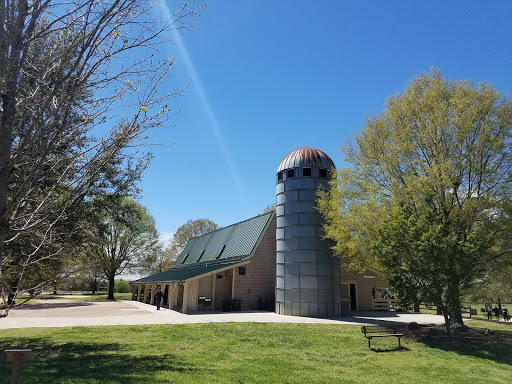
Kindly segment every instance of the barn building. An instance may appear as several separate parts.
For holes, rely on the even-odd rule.
[[[387,285],[379,279],[374,271],[359,273],[345,270],[339,258],[332,255],[330,240],[323,239],[322,217],[315,208],[316,192],[319,188],[329,189],[328,178],[335,167],[332,160],[323,151],[305,147],[290,152],[279,164],[276,177],[276,211],[269,212],[192,239],[187,244],[174,266],[167,271],[137,280],[132,283],[133,300],[154,304],[156,287],[160,286],[164,295],[164,306],[185,313],[189,310],[273,310],[284,315],[334,318],[351,311],[381,309],[388,310],[392,308],[392,302],[386,299],[378,299],[377,293]]]

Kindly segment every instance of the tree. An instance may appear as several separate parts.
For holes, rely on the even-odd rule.
[[[138,172],[147,162],[147,156],[133,148],[148,141],[148,129],[164,125],[173,114],[165,102],[182,91],[162,87],[162,82],[169,77],[173,59],[157,57],[158,46],[169,42],[169,30],[173,28],[187,28],[188,19],[197,15],[198,9],[190,9],[187,4],[181,6],[169,20],[159,20],[153,13],[154,4],[150,1],[120,0],[97,1],[19,0],[0,3],[0,95],[0,288],[4,299],[14,286],[17,293],[43,284],[41,270],[59,268],[59,258],[75,233],[73,226],[78,220],[83,202],[102,189],[113,188],[103,181],[111,165],[116,163],[131,171]]]
[[[496,262],[491,265],[489,269],[482,278],[477,280],[473,287],[468,291],[468,295],[471,302],[476,302],[480,300],[486,300],[491,302],[497,302],[498,304],[502,301],[506,303],[508,302],[512,302],[512,282],[511,278],[512,274],[512,263],[508,262]]]
[[[336,241],[335,254],[350,257],[350,268],[373,267],[379,269],[395,290],[404,305],[423,299],[439,306],[445,318],[448,333],[463,325],[461,312],[460,297],[478,278],[483,278],[490,265],[500,261],[511,262],[510,243],[510,185],[512,166],[511,140],[512,104],[490,85],[483,83],[476,86],[470,81],[453,81],[444,79],[438,71],[432,70],[410,81],[403,93],[388,98],[382,115],[366,119],[366,126],[343,150],[346,159],[353,167],[340,170],[329,191],[320,192],[319,208],[326,220],[325,228],[326,236]]]
[[[130,291],[130,285],[128,281],[121,279],[117,279],[115,282],[115,292],[118,293],[129,293]]]
[[[176,259],[173,253],[170,252],[170,246],[168,245],[164,248],[161,243],[156,251],[151,253],[146,254],[140,261],[137,267],[137,271],[142,275],[146,276],[151,275],[165,271],[171,267]]]
[[[145,207],[134,201],[126,198],[109,199],[105,211],[100,214],[100,220],[95,223],[90,230],[90,235],[87,254],[102,270],[108,282],[108,294],[107,299],[114,300],[115,277],[121,274],[126,270],[135,270],[141,260],[154,252],[158,252],[159,243],[154,218],[146,211]]]
[[[96,259],[89,257],[89,252],[83,252],[80,256],[76,273],[75,274],[75,278],[80,281],[83,281],[91,291],[92,295],[95,295],[99,288],[100,284],[104,281],[105,275],[102,266],[98,263]]]

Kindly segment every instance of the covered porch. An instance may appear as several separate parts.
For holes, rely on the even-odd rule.
[[[235,269],[240,266],[247,265],[249,261],[236,260],[229,263],[217,264],[213,263],[196,265],[187,267],[176,267],[165,272],[132,282],[132,300],[156,306],[156,291],[159,286],[162,292],[162,307],[185,313],[189,310],[197,311],[208,310],[220,310],[227,311],[231,310],[234,298],[236,274]]]

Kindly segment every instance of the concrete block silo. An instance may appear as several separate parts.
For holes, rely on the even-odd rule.
[[[277,230],[276,228],[276,313],[287,315],[317,317],[335,317],[340,315],[340,272],[339,259],[332,256],[329,240],[322,239],[322,217],[315,209],[316,192],[319,187],[329,188],[328,181],[331,169],[335,168],[333,161],[322,151],[306,147],[292,151],[284,157],[277,170],[276,204]]]

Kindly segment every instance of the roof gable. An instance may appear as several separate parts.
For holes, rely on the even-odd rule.
[[[166,271],[139,279],[133,282],[139,283],[162,282],[181,281],[193,278],[245,262],[253,253],[275,213],[272,211],[229,226],[189,240],[185,248],[180,255],[175,265]],[[218,251],[224,245],[222,253],[217,257]]]
[[[222,260],[242,256],[250,256],[256,246],[269,222],[275,213],[272,211],[220,229],[192,239],[187,244],[177,260],[176,265],[186,265],[201,262]],[[218,254],[224,245],[222,253]]]

